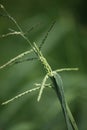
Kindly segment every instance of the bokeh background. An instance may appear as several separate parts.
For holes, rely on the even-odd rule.
[[[87,130],[87,9],[85,0],[70,0],[72,1],[66,0],[67,1],[61,0],[13,0],[0,0],[0,3],[3,4],[8,11],[17,21],[23,30],[26,31],[33,27],[33,30],[27,34],[31,42],[35,42],[39,45],[44,37],[53,20],[57,20],[47,39],[42,49],[43,54],[47,59],[53,70],[61,68],[70,67],[78,67],[80,71],[64,72],[59,73],[62,77],[64,85],[65,95],[69,105],[77,123],[79,130]],[[0,105],[0,130],[60,130],[66,130],[66,126],[59,102],[53,90],[46,88],[39,103],[37,101],[38,91],[32,93],[24,96],[12,102],[7,105],[3,106]],[[20,93],[32,88],[35,87],[34,83],[41,83],[45,74],[44,69],[40,62],[35,60],[35,61],[24,62],[20,64],[14,65],[6,68],[0,71],[0,104],[5,101]],[[0,39],[0,65],[4,64],[7,61],[21,53],[30,49],[30,46],[19,36],[10,36],[6,38]],[[0,15],[0,35],[5,34],[9,32],[9,28],[16,30],[17,29],[13,23],[7,18]],[[3,12],[0,8],[0,14],[3,14]],[[32,57],[32,55],[29,55],[25,57]]]

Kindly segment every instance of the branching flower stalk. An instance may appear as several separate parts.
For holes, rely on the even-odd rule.
[[[60,102],[64,116],[66,122],[67,128],[67,130],[78,130],[78,128],[75,121],[73,116],[69,108],[66,100],[64,94],[63,83],[61,78],[59,74],[58,73],[58,72],[65,71],[78,70],[78,68],[66,68],[60,69],[53,71],[51,67],[48,63],[46,59],[43,55],[41,51],[41,49],[44,43],[48,36],[48,34],[51,30],[53,27],[55,22],[53,22],[45,36],[42,42],[38,48],[37,44],[34,42],[35,43],[31,43],[29,39],[26,36],[19,25],[13,17],[11,17],[4,7],[4,6],[0,4],[0,6],[3,10],[7,17],[15,24],[18,29],[18,31],[14,31],[11,33],[5,34],[7,35],[2,35],[2,37],[8,36],[11,35],[16,35],[14,34],[20,35],[24,38],[31,47],[31,50],[25,52],[12,59],[5,64],[0,67],[0,69],[2,69],[8,66],[13,64],[18,60],[24,56],[31,53],[31,52],[35,54],[38,59],[40,60],[41,64],[43,64],[44,69],[46,73],[46,74],[41,84],[37,84],[37,87],[30,90],[28,90],[16,96],[9,100],[2,103],[2,105],[8,104],[10,102],[26,94],[37,90],[40,89],[39,94],[37,100],[38,101],[40,101],[44,88],[48,85],[46,83],[48,78],[50,78],[52,86],[52,87],[55,91]],[[48,86],[51,86],[49,83]]]

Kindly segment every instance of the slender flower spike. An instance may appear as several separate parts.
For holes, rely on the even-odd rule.
[[[36,88],[31,89],[19,94],[12,98],[2,103],[2,105],[5,105],[15,100],[16,99],[17,99],[25,95],[37,90],[41,88],[40,87],[36,87]]]
[[[22,53],[10,60],[6,63],[4,65],[0,66],[0,69],[2,69],[8,66],[13,64],[18,60],[26,55],[31,53],[33,50],[32,49],[28,51]]]

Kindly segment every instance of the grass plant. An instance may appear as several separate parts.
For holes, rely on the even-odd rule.
[[[31,49],[28,51],[26,51],[10,60],[6,63],[4,65],[0,66],[0,69],[3,69],[8,66],[24,61],[23,58],[25,56],[28,54],[34,53],[35,57],[31,59],[28,58],[27,60],[29,60],[38,59],[41,63],[43,66],[44,70],[46,73],[46,74],[43,79],[41,83],[42,84],[36,84],[36,87],[32,89],[26,91],[6,101],[1,104],[4,105],[5,105],[20,97],[37,90],[39,90],[39,92],[38,96],[37,101],[40,101],[44,88],[48,86],[50,88],[54,89],[59,100],[62,108],[62,112],[63,112],[67,128],[67,130],[78,130],[78,128],[75,121],[73,116],[70,110],[66,100],[65,97],[64,93],[63,84],[62,80],[58,72],[65,71],[79,70],[77,69],[79,68],[65,68],[54,70],[53,71],[51,67],[44,56],[41,51],[42,47],[44,44],[47,38],[49,33],[52,29],[55,23],[55,20],[53,21],[44,38],[42,41],[42,42],[38,47],[35,41],[33,44],[28,38],[21,28],[17,22],[7,11],[4,6],[0,4],[0,7],[3,11],[6,17],[10,19],[14,24],[17,28],[17,30],[16,31],[12,29],[10,31],[8,34],[3,34],[1,37],[1,38],[6,37],[12,35],[19,35],[30,45]],[[46,83],[48,79],[50,79],[50,83],[48,84]]]

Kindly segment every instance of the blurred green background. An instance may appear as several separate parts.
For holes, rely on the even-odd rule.
[[[34,28],[28,35],[29,39],[33,42],[35,41],[39,46],[53,20],[56,19],[56,23],[50,33],[42,49],[43,54],[47,59],[49,63],[54,70],[59,68],[70,67],[78,67],[80,71],[74,72],[65,72],[59,73],[62,77],[64,84],[65,95],[69,105],[77,123],[79,130],[87,130],[87,9],[85,0],[70,0],[72,1],[66,0],[67,1],[61,0],[13,0],[0,0],[0,3],[3,4],[10,14],[15,18],[25,32],[29,29],[34,26]],[[60,130],[66,130],[66,126],[59,102],[53,90],[46,88],[39,103],[37,101],[38,91],[24,96],[5,106],[0,106],[0,130]],[[30,62],[26,62],[8,67],[0,71],[0,105],[4,101],[11,98],[16,95],[28,89],[35,87],[33,83],[41,83],[45,74],[44,69],[41,64],[37,61]],[[30,49],[30,46],[19,36],[11,36],[6,38],[0,39],[0,65],[4,64],[7,61],[21,53]],[[4,34],[9,32],[9,28],[17,30],[12,22],[5,17],[0,16],[0,35]],[[28,55],[27,57],[32,57],[32,55]],[[0,13],[3,13],[1,9],[0,8]]]

